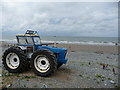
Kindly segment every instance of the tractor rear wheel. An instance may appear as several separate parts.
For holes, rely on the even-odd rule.
[[[31,60],[31,68],[33,69],[34,73],[40,76],[45,77],[49,76],[54,73],[57,68],[57,61],[55,56],[51,51],[44,49],[42,50],[37,50],[37,51],[33,53]]]
[[[2,62],[4,66],[6,69],[7,70],[11,73],[19,73],[23,71],[27,68],[27,64],[26,66],[27,62],[27,59],[25,55],[22,50],[19,49],[15,47],[11,47],[5,51],[2,57]]]

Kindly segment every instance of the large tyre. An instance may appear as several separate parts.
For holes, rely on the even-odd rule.
[[[6,69],[7,70],[11,73],[19,73],[23,71],[28,68],[27,64],[28,64],[27,58],[26,57],[22,50],[19,49],[15,47],[11,47],[5,51],[3,55],[2,60],[3,64]]]
[[[33,69],[34,73],[38,75],[39,76],[45,77],[49,76],[54,73],[57,68],[57,61],[55,56],[51,51],[44,49],[42,50],[37,50],[37,51],[33,53],[31,60],[31,68]]]

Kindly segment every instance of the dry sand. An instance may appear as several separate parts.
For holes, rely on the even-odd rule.
[[[61,47],[68,48],[68,52],[66,57],[70,60],[68,62],[67,64],[62,66],[51,76],[46,78],[38,76],[37,76],[30,70],[27,71],[16,75],[17,74],[12,74],[8,72],[3,68],[3,74],[4,76],[2,77],[3,87],[14,88],[37,88],[114,88],[118,87],[118,70],[120,70],[120,68],[118,65],[118,46],[104,46],[86,45],[68,44],[57,44],[57,47]],[[4,53],[4,50],[7,45],[2,45],[4,46],[3,51]],[[103,69],[103,65],[107,66],[105,67],[107,68]],[[114,73],[113,71],[113,67],[115,71]],[[1,61],[1,57],[0,59]],[[26,77],[27,75],[27,79]]]
[[[112,53],[116,53],[117,55],[118,51],[118,46],[114,45],[115,46],[109,46],[95,45],[87,45],[73,44],[57,44],[57,47],[66,48],[68,48],[68,50],[73,51],[81,51],[92,52],[96,52],[100,53],[98,52],[105,53],[103,52]]]

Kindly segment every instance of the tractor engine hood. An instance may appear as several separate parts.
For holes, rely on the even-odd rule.
[[[68,59],[65,59],[66,54],[67,52],[67,48],[59,48],[47,46],[38,46],[37,49],[45,49],[49,50],[55,54],[57,58],[57,62],[60,63],[64,63],[65,65]]]
[[[54,53],[58,53],[66,51],[65,52],[68,50],[65,48],[59,48],[47,46],[37,46],[36,49],[47,49]]]

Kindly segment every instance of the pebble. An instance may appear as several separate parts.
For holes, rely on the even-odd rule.
[[[8,74],[7,71],[5,75],[9,75],[9,72]]]
[[[115,83],[112,79],[110,82],[111,84],[115,84]]]
[[[9,84],[5,87],[9,88],[11,85],[12,84]]]
[[[107,85],[106,83],[105,86]]]
[[[47,88],[47,85],[43,84],[44,85],[40,88]]]

